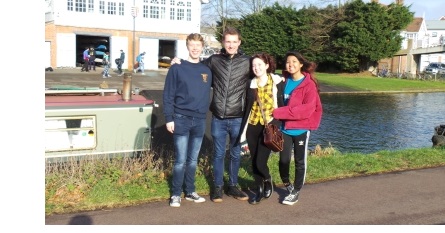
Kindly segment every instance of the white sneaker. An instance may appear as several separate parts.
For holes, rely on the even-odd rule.
[[[104,74],[103,77],[103,78],[107,78]]]
[[[145,73],[141,73],[141,75],[145,75]]]
[[[196,203],[200,203],[205,202],[205,199],[204,198],[199,196],[196,192],[192,192],[194,193],[191,193],[185,196],[185,199],[189,201],[194,201]]]
[[[106,77],[110,78],[113,76],[109,75]]]
[[[134,69],[134,73],[137,73],[136,69]]]
[[[181,199],[181,197],[179,196],[172,196],[170,200],[169,206],[170,205],[172,207],[180,207]]]

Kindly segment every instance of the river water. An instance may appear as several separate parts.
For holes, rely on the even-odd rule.
[[[389,94],[321,94],[321,99],[323,107],[323,114],[321,124],[318,130],[312,132],[309,144],[309,149],[313,149],[318,143],[323,148],[330,145],[343,153],[351,152],[370,153],[382,150],[395,150],[413,148],[423,148],[432,146],[431,139],[433,135],[435,127],[441,124],[445,124],[445,92],[439,92],[435,93],[411,93]]]

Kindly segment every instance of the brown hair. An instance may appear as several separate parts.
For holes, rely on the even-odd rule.
[[[252,62],[255,58],[258,58],[265,62],[264,63],[269,65],[269,66],[266,72],[269,73],[274,73],[276,69],[276,63],[274,57],[268,54],[269,53],[260,52],[262,53],[257,53],[252,56],[250,61]]]
[[[188,44],[188,42],[193,40],[194,41],[200,41],[204,47],[205,44],[204,39],[199,33],[192,33],[188,35],[186,41],[186,47]]]
[[[227,27],[224,31],[222,37],[224,42],[226,35],[237,35],[240,41],[241,40],[242,40],[240,31],[237,29],[233,27]]]

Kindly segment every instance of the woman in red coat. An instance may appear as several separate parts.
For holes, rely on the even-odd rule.
[[[314,75],[316,64],[307,60],[299,52],[293,51],[289,51],[285,56],[286,68],[283,74],[285,79],[284,96],[284,106],[277,108],[273,111],[273,118],[281,120],[283,122],[281,130],[282,130],[284,139],[284,149],[280,153],[279,170],[281,179],[289,193],[282,202],[282,204],[291,205],[295,204],[298,200],[299,193],[304,184],[306,172],[307,160],[307,148],[311,130],[316,130],[320,125],[322,113],[322,107],[320,99],[318,83]],[[292,153],[292,148],[294,152],[295,172],[295,179],[293,183],[290,181],[289,172]]]

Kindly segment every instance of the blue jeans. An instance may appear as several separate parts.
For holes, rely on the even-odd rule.
[[[240,155],[241,149],[239,140],[237,140],[240,132],[242,118],[220,119],[212,115],[211,132],[213,140],[214,146],[213,170],[214,178],[214,182],[215,186],[223,186],[224,164],[225,155],[226,149],[226,139],[229,134],[229,142],[230,158],[228,168],[229,179],[228,182],[229,186],[236,185],[238,184],[238,173],[240,165]]]
[[[175,152],[175,158],[173,170],[172,193],[173,196],[180,196],[183,190],[183,186],[186,194],[195,192],[195,176],[197,165],[197,160],[205,131],[206,119],[204,118],[199,118],[191,117],[180,114],[175,114],[174,119],[174,133],[173,133]]]
[[[136,70],[136,72],[140,70],[143,74],[144,72],[144,63],[143,62],[139,62],[139,66]]]

